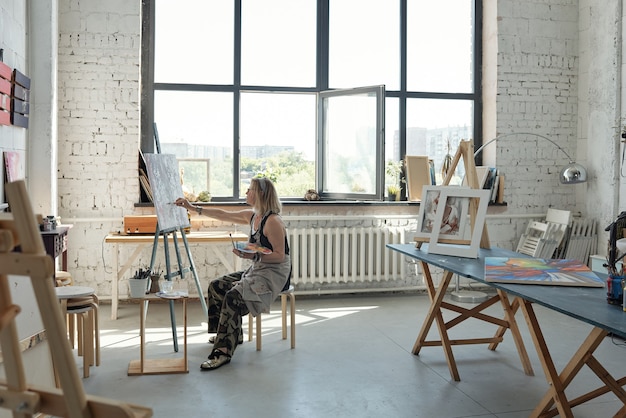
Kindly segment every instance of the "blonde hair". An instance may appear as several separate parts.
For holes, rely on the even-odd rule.
[[[282,206],[273,183],[267,177],[257,177],[251,179],[251,183],[250,188],[256,195],[255,203],[253,208],[256,213],[265,214],[270,212],[280,214],[282,209]]]

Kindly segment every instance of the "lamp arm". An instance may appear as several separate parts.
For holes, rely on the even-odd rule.
[[[486,146],[499,139],[502,139],[506,137],[517,135],[530,135],[535,136],[541,138],[550,142],[557,148],[566,155],[570,163],[574,161],[566,151],[554,141],[545,136],[539,134],[528,132],[516,132],[510,133],[500,135],[492,139],[486,143],[482,145],[473,153],[475,158]]]

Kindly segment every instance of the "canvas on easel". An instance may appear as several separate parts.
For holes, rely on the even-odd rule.
[[[144,154],[149,181],[153,195],[153,201],[158,221],[158,226],[160,231],[170,231],[182,228],[186,228],[190,226],[188,217],[185,209],[174,204],[177,199],[183,197],[183,193],[176,156],[172,154]]]

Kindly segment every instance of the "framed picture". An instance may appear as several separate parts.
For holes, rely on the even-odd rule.
[[[427,252],[439,254],[452,255],[471,258],[476,258],[482,234],[490,194],[489,190],[481,190],[452,186],[424,186],[422,193],[423,198],[418,219],[418,231],[415,238],[416,242],[429,242]],[[471,199],[475,200],[476,213],[471,213]]]
[[[469,244],[470,242],[466,235],[466,228],[468,223],[469,201],[468,197],[460,198],[449,195],[448,189],[461,190],[459,187],[447,186],[424,186],[422,192],[422,202],[420,206],[419,223],[417,238],[421,241],[425,242],[429,241],[433,233],[437,233],[439,241],[450,243],[460,243]],[[443,211],[439,220],[437,220],[438,208],[441,203]],[[441,194],[446,192],[447,198]]]

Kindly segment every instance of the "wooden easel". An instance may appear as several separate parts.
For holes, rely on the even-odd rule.
[[[469,186],[473,189],[480,189],[479,185],[473,152],[474,148],[473,143],[470,139],[466,141],[461,141],[450,167],[442,184],[444,186],[448,186],[453,176],[459,161],[462,156],[463,158],[466,178]],[[470,199],[469,213],[470,215],[470,224],[473,231],[474,228],[478,202],[474,199]],[[480,248],[490,249],[490,242],[486,223],[483,228],[480,244]],[[427,242],[430,240],[425,238],[416,237],[416,246],[419,248],[422,242]]]
[[[208,320],[207,308],[197,273],[189,247],[184,229],[191,226],[187,211],[173,204],[177,198],[183,196],[183,192],[179,174],[177,169],[178,165],[175,155],[169,154],[145,154],[144,157],[152,190],[154,206],[158,221],[154,238],[150,270],[152,271],[155,263],[159,237],[163,236],[164,251],[166,266],[166,280],[171,280],[179,276],[183,279],[185,273],[192,272],[204,312]],[[178,353],[178,345],[174,305],[174,301],[170,300],[170,312],[174,349]],[[177,259],[178,270],[173,271],[170,257],[169,240],[171,235]],[[181,236],[184,244],[189,267],[184,267],[177,239],[178,232]],[[143,315],[147,314],[147,304]]]
[[[10,226],[5,221],[0,226],[0,346],[3,354],[7,381],[0,383],[1,408],[12,410],[14,417],[30,417],[39,413],[62,417],[79,418],[99,418],[120,417],[139,418],[152,416],[152,409],[140,406],[88,395],[84,391],[66,333],[65,324],[55,292],[52,279],[55,269],[52,259],[46,253],[27,192],[23,181],[6,184],[6,193],[11,206],[14,219]],[[12,303],[8,275],[29,276],[31,281],[48,339],[53,362],[58,373],[60,388],[43,388],[30,385],[26,382],[15,318],[20,313],[20,307]],[[21,253],[11,252],[18,243],[21,248]]]
[[[204,298],[200,282],[190,250],[184,228],[179,227],[166,231],[160,231],[158,223],[157,226],[153,246],[150,267],[151,272],[156,260],[159,236],[163,235],[163,241],[166,270],[165,280],[171,280],[179,276],[184,280],[185,273],[191,272],[193,276],[205,316],[208,320],[208,314],[206,302]],[[174,300],[169,300],[170,312],[174,350],[178,353],[178,341],[177,336]],[[176,256],[178,270],[172,271],[172,265],[170,257],[169,240],[170,234],[172,239],[174,249]],[[188,267],[184,267],[180,249],[178,245],[177,233],[180,233],[189,265]]]

